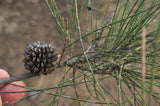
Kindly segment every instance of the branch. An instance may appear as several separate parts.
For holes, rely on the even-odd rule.
[[[16,81],[18,81],[26,79],[33,77],[35,77],[35,75],[34,75],[30,72],[28,73],[17,76],[11,77],[10,78],[2,79],[0,80],[0,84],[4,84]]]
[[[125,47],[127,48],[120,47],[116,48],[116,51],[121,50],[130,50],[141,46],[141,44],[136,44],[129,47]],[[146,41],[145,45],[146,44],[148,44],[153,42],[156,38],[153,38],[153,39]]]
[[[98,37],[94,40],[93,39],[92,45],[90,45],[86,51],[89,60],[94,59],[96,57],[102,55],[98,53],[96,53],[92,55],[88,52],[93,52],[96,46],[97,46],[102,34],[104,30],[99,30],[101,31],[97,31],[97,33]],[[2,79],[0,80],[0,84],[4,84],[9,83],[14,81],[18,81],[26,79],[37,76],[39,75],[35,75],[30,72],[28,73],[12,77],[6,79]],[[57,65],[56,69],[57,68],[61,68],[65,66],[73,66],[74,64],[81,63],[86,63],[86,59],[84,55],[82,55],[79,59],[75,60],[75,59],[68,60],[64,62],[60,65],[61,64]],[[99,69],[98,71],[96,70],[93,72],[96,74],[114,74],[112,73],[116,71],[114,70],[119,70],[120,68],[120,66],[116,64],[110,64],[106,66],[109,67],[110,67],[110,71],[103,70]],[[136,45],[132,45],[132,46],[125,49],[120,47],[117,48],[116,51],[121,50],[129,50],[140,46],[142,45],[138,44]],[[114,10],[109,17],[107,19],[104,25],[102,26],[106,26],[114,15]],[[75,65],[77,69],[83,70],[85,71],[89,71],[90,73],[90,70],[88,68],[79,66],[77,65]],[[156,38],[152,39],[146,42],[146,44],[149,43],[153,42],[155,39]],[[159,76],[155,76],[156,79],[160,79],[160,77]],[[148,75],[148,77],[146,76],[147,79],[151,78]],[[126,72],[128,71],[124,69],[125,73]],[[142,73],[137,74],[139,75]]]
[[[101,30],[96,32],[98,36],[98,37],[93,40],[92,45],[90,45],[86,51],[86,53],[89,53],[87,55],[88,59],[90,59],[94,57],[95,56],[97,56],[97,54],[93,55],[92,56],[89,52],[93,52],[94,50],[97,46],[102,34],[104,30],[104,29]],[[63,64],[58,67],[64,66],[68,65],[66,66],[72,66],[77,62],[85,63],[86,61],[86,59],[84,55],[83,55],[77,60],[68,60],[62,63]],[[106,26],[110,21],[114,15],[115,11],[112,11],[112,12],[106,20],[103,26]]]

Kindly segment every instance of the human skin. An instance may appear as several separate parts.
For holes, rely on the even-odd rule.
[[[2,101],[0,97],[0,106],[2,106]]]
[[[14,102],[22,98],[24,98],[22,97],[26,94],[24,93],[0,93],[0,106],[2,106],[2,101],[4,105],[5,103],[6,105]],[[12,82],[12,84],[5,84],[1,85],[0,86],[0,91],[7,92],[13,92],[24,91],[27,89],[18,86],[12,85],[13,84],[20,85],[20,86],[24,86],[25,88],[25,83],[22,81],[15,81],[17,82]],[[4,70],[2,69],[0,69],[0,79],[9,78],[9,74]]]

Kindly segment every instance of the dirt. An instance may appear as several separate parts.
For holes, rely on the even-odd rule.
[[[28,44],[33,42],[36,41],[46,41],[51,43],[55,46],[58,53],[61,53],[62,49],[63,49],[62,42],[61,42],[56,24],[44,0],[1,0],[0,3],[0,57],[0,68],[4,69],[9,72],[10,75],[13,76],[21,74],[26,73],[29,71],[24,68],[23,60],[24,56],[23,57],[24,50],[28,45]],[[63,76],[65,70],[61,69],[57,69],[54,73],[47,76],[43,76],[29,79],[25,80],[26,85],[29,87],[40,89],[41,88],[47,88],[48,86],[57,84],[61,79],[61,76]],[[21,106],[23,103],[23,106],[27,106],[39,100],[43,100],[45,96],[46,95],[41,95],[41,97],[37,96],[34,96],[17,104],[17,106]],[[69,106],[77,104],[78,103],[71,100],[65,99],[64,99],[62,103],[63,106]],[[64,0],[57,0],[57,4],[59,7],[63,7],[65,4]],[[62,15],[67,15],[68,14],[66,8],[62,8],[61,11],[60,11]],[[66,94],[74,97],[73,88],[66,93]],[[41,106],[46,105],[48,101],[44,102],[42,102]],[[107,89],[112,89],[109,85]],[[25,95],[32,94],[33,93],[29,93]],[[82,95],[80,96],[86,96],[84,95],[86,94]],[[83,93],[83,88],[82,91]]]

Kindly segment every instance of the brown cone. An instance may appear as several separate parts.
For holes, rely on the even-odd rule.
[[[24,65],[26,69],[31,71],[34,75],[40,75],[41,73],[45,75],[47,75],[47,73],[51,73],[51,71],[54,71],[55,65],[54,63],[57,59],[58,57],[56,52],[55,54],[55,48],[50,43],[37,41],[37,42],[30,43],[28,47],[25,50],[24,57],[25,57],[23,61],[25,63]]]

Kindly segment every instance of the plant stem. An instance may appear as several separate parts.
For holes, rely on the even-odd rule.
[[[4,79],[2,79],[0,80],[0,84],[4,84],[9,83],[14,81],[18,81],[30,78],[36,76],[34,75],[30,72],[28,73],[17,76],[12,77]]]

